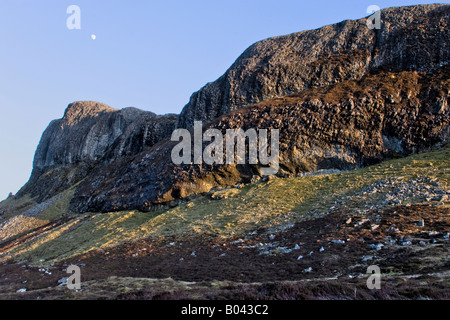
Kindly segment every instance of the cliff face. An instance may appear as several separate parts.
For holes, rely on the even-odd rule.
[[[191,128],[195,120],[203,120],[205,128],[216,128],[222,131],[231,128],[280,129],[280,176],[287,176],[319,169],[351,169],[378,162],[397,155],[401,156],[442,145],[449,141],[449,111],[450,75],[448,63],[450,59],[449,5],[428,5],[383,10],[381,30],[370,30],[366,25],[366,20],[348,21],[314,30],[261,41],[247,49],[222,77],[195,93],[179,117],[175,115],[160,116],[133,108],[117,110],[95,102],[79,102],[69,105],[62,119],[53,121],[44,133],[36,153],[32,177],[16,197],[29,194],[41,202],[69,188],[75,188],[70,210],[77,212],[104,212],[127,209],[151,210],[153,205],[169,202],[218,187],[231,186],[241,182],[249,182],[261,175],[257,165],[174,165],[171,159],[171,150],[177,144],[169,139],[175,127]]]
[[[153,145],[158,141],[170,136],[174,126],[176,115],[160,116],[134,108],[127,108],[118,110],[97,102],[84,101],[70,104],[66,110],[62,119],[52,121],[43,134],[35,155],[32,176],[29,183],[19,192],[19,196],[30,192],[34,196],[39,196],[42,200],[75,184],[85,177],[91,169],[100,163],[106,163],[119,157],[134,155]]]
[[[240,109],[216,119],[203,129],[216,128],[225,134],[226,129],[241,128],[245,130],[250,128],[261,129],[265,128],[280,129],[280,167],[279,176],[289,176],[321,169],[335,169],[348,170],[376,163],[394,156],[402,156],[444,145],[450,141],[450,109],[448,104],[450,89],[450,66],[444,66],[432,74],[405,71],[397,73],[383,72],[367,76],[360,80],[346,81],[338,85],[306,91],[292,96],[268,100],[247,108]],[[169,202],[218,187],[227,187],[261,178],[260,166],[254,165],[174,165],[171,160],[171,151],[176,143],[165,140],[133,158],[129,163],[124,159],[99,168],[79,185],[71,204],[72,210],[80,212],[114,211],[133,208],[143,210],[150,210],[156,204]]]
[[[44,170],[59,166],[72,165],[84,161],[88,162],[96,160],[102,156],[115,139],[121,135],[126,125],[124,118],[119,116],[117,110],[96,102],[76,102],[68,106],[62,119],[52,121],[43,134],[35,155],[34,162],[34,168],[38,170]]]
[[[208,84],[199,91],[193,94],[189,102],[184,108],[177,123],[179,128],[191,128],[195,120],[210,120],[246,105],[253,104],[275,96],[282,96],[317,87],[322,87],[341,82],[345,80],[360,79],[365,75],[378,68],[387,68],[393,70],[408,70],[427,71],[448,63],[450,56],[450,37],[449,32],[450,10],[448,5],[428,5],[396,8],[382,10],[382,28],[378,30],[370,30],[366,24],[366,19],[347,21],[317,29],[269,39],[256,43],[246,50],[223,76],[216,81]]]

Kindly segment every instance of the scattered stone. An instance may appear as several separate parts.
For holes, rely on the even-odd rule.
[[[380,251],[384,246],[383,244],[379,243],[377,244],[371,244],[370,243],[369,248],[373,249],[377,249],[375,250]]]
[[[405,239],[402,241],[400,241],[400,245],[403,246],[407,246],[412,245],[412,240],[410,239]]]
[[[288,253],[292,252],[292,249],[290,249],[286,247],[277,247],[277,249],[276,247],[274,251],[273,249],[273,253],[278,254]]]
[[[68,281],[68,277],[64,277],[64,278],[58,280],[58,284],[60,284],[57,286],[66,286]]]
[[[355,227],[359,227],[368,222],[370,221],[368,219],[364,219],[360,221],[355,224]]]
[[[388,229],[388,232],[395,234],[401,233],[400,232],[400,230],[398,228],[392,227]]]

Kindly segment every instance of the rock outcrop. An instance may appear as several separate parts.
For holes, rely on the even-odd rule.
[[[171,136],[177,115],[158,116],[153,113],[140,110],[132,107],[118,110],[97,102],[85,101],[83,102],[74,102],[68,106],[62,119],[52,121],[43,134],[35,155],[32,175],[28,184],[19,192],[19,196],[29,193],[33,196],[38,196],[40,201],[46,200],[61,191],[77,183],[87,176],[93,167],[106,163],[120,157],[134,155],[152,146],[157,142]]]
[[[396,156],[402,156],[440,146],[449,141],[450,47],[450,5],[427,5],[382,10],[382,29],[370,30],[366,25],[366,19],[347,21],[315,30],[264,40],[250,47],[221,78],[195,93],[179,117],[175,115],[160,116],[133,108],[117,110],[95,102],[71,103],[62,119],[53,121],[44,133],[36,153],[32,177],[16,197],[28,194],[40,203],[69,188],[74,189],[70,207],[73,212],[107,212],[127,209],[152,210],[155,206],[172,202],[219,187],[233,186],[238,183],[254,181],[261,174],[259,165],[174,165],[171,159],[171,151],[177,143],[169,140],[175,127],[191,129],[194,120],[202,120],[206,128],[216,128],[222,131],[235,128],[280,129],[280,176],[288,176],[320,169],[352,169],[375,163]]]
[[[195,120],[209,121],[219,116],[244,106],[260,102],[268,98],[286,95],[317,87],[322,87],[348,80],[359,79],[378,68],[383,68],[395,71],[405,70],[428,71],[447,63],[450,59],[450,5],[425,5],[385,9],[381,12],[382,24],[381,30],[367,28],[366,19],[344,21],[340,23],[323,27],[319,29],[263,40],[253,45],[244,52],[223,76],[216,81],[208,84],[199,91],[193,94],[189,102],[184,108],[177,122],[179,128],[191,128]]]
[[[324,169],[349,170],[380,162],[385,159],[428,150],[450,142],[450,110],[448,102],[450,91],[450,66],[444,66],[432,74],[405,71],[397,73],[383,72],[367,76],[360,80],[345,81],[334,86],[309,90],[292,96],[268,100],[247,108],[240,109],[216,119],[203,129],[216,128],[225,134],[226,129],[272,128],[280,130],[280,167],[279,176],[293,176],[300,173]],[[136,156],[130,161],[124,159],[99,168],[80,184],[72,201],[72,210],[79,212],[103,212],[131,209],[150,210],[157,204],[170,202],[219,187],[227,187],[261,178],[260,166],[256,165],[175,165],[171,160],[171,151],[176,143],[166,140],[157,144],[147,151]]]

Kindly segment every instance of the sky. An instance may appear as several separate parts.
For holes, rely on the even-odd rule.
[[[192,93],[221,76],[247,47],[266,38],[317,28],[349,19],[357,19],[367,16],[366,10],[371,4],[383,8],[406,5],[433,3],[437,1],[363,0],[352,1],[248,0],[88,0],[0,0],[0,200],[8,196],[9,192],[15,193],[29,180],[35,150],[42,134],[51,120],[61,118],[68,104],[75,101],[90,100],[101,102],[115,108],[122,108],[132,106],[159,114],[179,113],[189,100]],[[71,15],[66,12],[70,4],[80,7],[80,29],[69,29],[66,22]]]

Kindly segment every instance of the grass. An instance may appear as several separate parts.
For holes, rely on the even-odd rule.
[[[25,195],[25,196],[19,199],[9,198],[1,202],[0,203],[0,213],[4,212],[0,217],[0,222],[6,220],[23,212],[24,212],[37,204],[29,195]]]
[[[269,180],[265,182],[246,186],[242,188],[233,188],[199,196],[190,202],[172,209],[148,213],[136,211],[128,211],[105,214],[90,213],[73,217],[70,221],[16,246],[9,251],[0,256],[0,262],[12,257],[17,261],[25,260],[35,262],[41,259],[58,261],[98,249],[107,249],[126,242],[145,238],[164,239],[205,236],[224,240],[243,236],[259,228],[271,228],[306,219],[310,219],[326,213],[338,200],[354,194],[363,188],[383,179],[395,177],[402,181],[425,177],[436,179],[443,188],[449,189],[450,157],[450,147],[448,146],[436,151],[388,161],[366,168],[338,174]],[[68,192],[38,217],[46,221],[56,220],[63,215],[71,196]],[[349,202],[348,206],[357,206],[358,203]]]
[[[70,201],[74,193],[74,187],[58,195],[49,205],[37,211],[33,214],[27,214],[28,210],[33,209],[38,204],[28,196],[18,199],[10,198],[0,204],[0,210],[5,210],[5,214],[0,218],[0,242],[25,235],[31,231],[46,225],[52,222],[57,221],[67,214]]]

